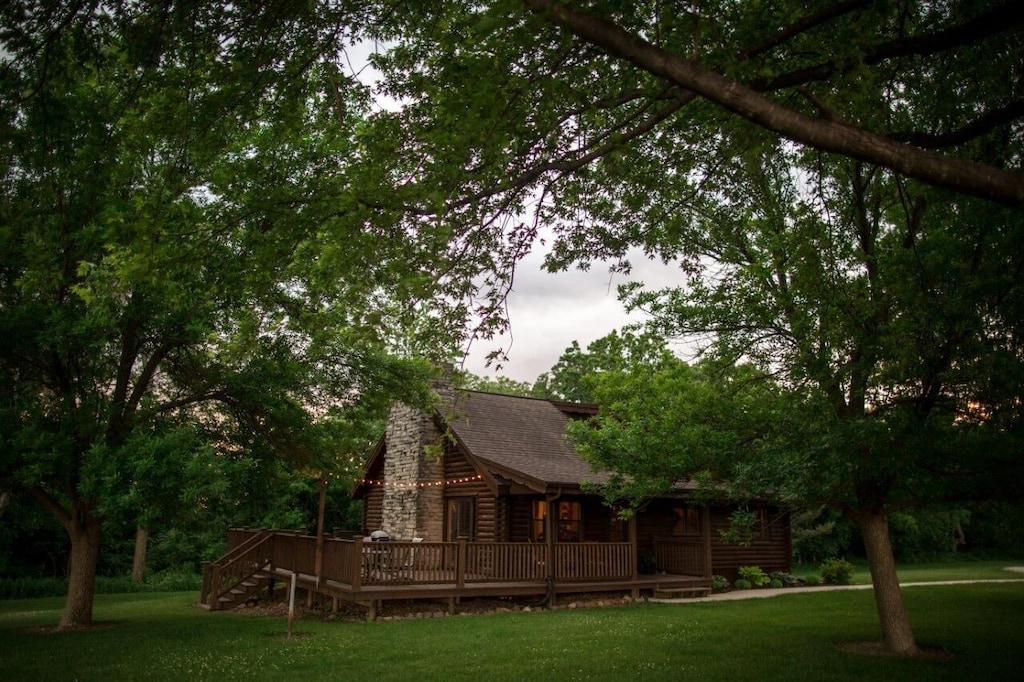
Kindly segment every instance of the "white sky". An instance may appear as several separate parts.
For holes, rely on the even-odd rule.
[[[571,270],[567,272],[549,273],[541,269],[543,254],[538,245],[518,266],[513,291],[507,299],[511,326],[510,334],[487,341],[474,341],[463,368],[481,376],[501,375],[520,381],[532,383],[538,375],[550,369],[574,339],[584,348],[592,341],[626,325],[644,319],[641,313],[627,314],[617,297],[617,286],[630,281],[643,281],[649,288],[676,285],[681,277],[677,268],[634,256],[630,260],[633,266],[632,274],[610,273],[606,263],[594,263],[588,271]],[[504,349],[509,357],[499,370],[486,366],[486,354],[498,348]]]

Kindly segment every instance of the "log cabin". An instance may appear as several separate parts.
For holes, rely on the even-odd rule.
[[[399,403],[391,408],[386,430],[370,456],[353,496],[363,501],[362,530],[345,537],[310,536],[301,531],[229,530],[227,555],[205,566],[200,605],[212,610],[229,608],[284,580],[307,591],[310,599],[317,593],[365,605],[372,620],[384,599],[445,599],[452,613],[461,598],[534,595],[552,606],[560,594],[605,591],[624,591],[669,597],[709,594],[714,574],[734,580],[740,566],[757,566],[766,572],[791,570],[791,542],[788,512],[766,503],[746,505],[756,515],[752,538],[741,545],[721,539],[736,505],[726,500],[699,503],[691,498],[693,487],[683,481],[670,492],[650,500],[626,521],[587,485],[605,483],[608,474],[592,470],[565,439],[567,423],[597,414],[598,406],[468,390],[441,389],[441,401],[428,413]]]

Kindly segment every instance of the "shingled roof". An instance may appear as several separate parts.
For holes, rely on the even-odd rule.
[[[577,486],[583,482],[602,483],[608,480],[607,474],[595,472],[579,456],[565,438],[566,426],[572,415],[596,414],[596,406],[552,401],[543,399],[464,390],[449,394],[438,416],[447,426],[465,452],[493,474],[536,488],[555,486]]]

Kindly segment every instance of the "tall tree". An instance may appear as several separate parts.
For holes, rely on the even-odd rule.
[[[721,447],[726,460],[669,454],[645,472],[619,452],[616,464],[625,472],[661,481],[706,470],[758,491],[771,491],[806,504],[829,504],[845,512],[859,528],[867,551],[885,643],[892,651],[911,652],[917,647],[900,595],[889,535],[889,518],[893,511],[929,503],[1020,496],[1024,471],[1019,455],[1024,428],[1020,400],[1024,384],[1024,332],[1019,311],[1024,298],[1024,234],[1013,211],[927,192],[911,192],[895,178],[858,162],[832,164],[779,146],[758,157],[736,158],[669,249],[693,257],[705,266],[692,269],[681,287],[657,292],[626,286],[627,301],[651,311],[654,325],[667,335],[706,340],[705,357],[726,367],[740,360],[751,362],[787,390],[767,392],[748,381],[730,384],[720,403],[740,405],[721,416],[715,400],[700,402],[711,416],[701,419],[693,409],[655,410],[646,418],[635,404],[628,412],[645,433],[652,431],[650,422],[664,422],[657,433],[688,433],[688,418],[716,426],[706,443],[734,442],[714,435],[733,432],[743,447]],[[657,380],[650,380],[652,394],[626,401],[673,404]],[[615,429],[593,435],[605,466]],[[608,417],[618,425],[622,413]]]
[[[360,10],[328,4],[242,3],[7,3],[0,12],[3,59],[0,68],[0,477],[0,488],[26,490],[65,527],[71,544],[68,597],[60,628],[90,625],[104,509],[112,508],[109,493],[128,471],[152,479],[160,470],[160,449],[186,433],[220,450],[310,460],[346,432],[332,417],[362,395],[390,391],[403,396],[425,384],[422,364],[388,358],[386,339],[420,300],[440,298],[442,274],[429,224],[416,233],[395,231],[386,212],[356,197],[359,126],[367,105],[364,92],[339,67],[348,26]],[[445,329],[431,328],[436,345],[444,345]]]
[[[1022,9],[1010,2],[708,2],[684,7],[657,1],[633,3],[486,2],[445,2],[416,7],[386,4],[372,35],[395,42],[375,63],[383,72],[382,91],[403,102],[402,108],[374,118],[378,142],[391,150],[411,216],[435,216],[452,226],[466,244],[488,248],[503,275],[489,303],[497,311],[514,280],[516,261],[539,235],[554,238],[548,267],[558,269],[610,258],[626,269],[631,248],[680,264],[684,289],[664,297],[629,296],[655,314],[665,332],[686,335],[719,360],[746,359],[781,377],[807,400],[795,414],[814,418],[789,434],[819,445],[805,469],[819,473],[826,496],[844,504],[876,541],[875,565],[885,564],[884,519],[908,488],[937,500],[950,492],[933,470],[970,471],[960,482],[983,494],[984,473],[955,458],[948,445],[992,439],[993,445],[1018,429],[1020,235],[1016,210],[1024,200]],[[879,604],[891,649],[914,650],[913,636],[898,609]],[[882,568],[878,594],[894,595],[890,569]],[[1006,475],[1011,457],[992,468]]]

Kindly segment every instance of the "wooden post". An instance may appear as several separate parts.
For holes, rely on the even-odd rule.
[[[640,596],[638,581],[639,569],[638,565],[639,561],[636,513],[634,512],[630,517],[628,523],[628,529],[629,539],[632,549],[631,581],[633,585],[631,592],[631,596],[634,600],[638,600]]]
[[[297,573],[292,571],[289,598],[288,616],[287,625],[287,638],[292,639],[292,629],[294,614],[294,606],[297,578]]]
[[[211,610],[220,610],[220,604],[219,600],[220,592],[221,576],[220,567],[215,564],[212,567],[212,574],[210,592],[210,606]]]
[[[203,562],[202,567],[202,579],[200,601],[201,604],[210,604],[209,592],[211,587],[210,583],[212,578],[212,568],[210,562]]]
[[[712,579],[711,533],[711,506],[709,504],[705,506],[702,521],[702,531],[704,550],[704,577],[708,580]]]
[[[351,572],[349,576],[349,584],[351,585],[353,592],[358,593],[361,589],[361,583],[365,558],[364,555],[364,540],[362,536],[357,536],[353,542],[352,549],[354,556],[350,562],[351,568]]]
[[[467,559],[467,542],[465,538],[459,538],[457,548],[456,571],[456,586],[460,591],[464,588],[465,580],[465,575]]]
[[[553,520],[554,504],[561,495],[561,489],[555,496],[546,495],[545,504],[545,536],[546,556],[545,565],[547,569],[546,576],[549,586],[549,607],[555,606],[557,595],[557,574],[555,564],[555,524]]]

